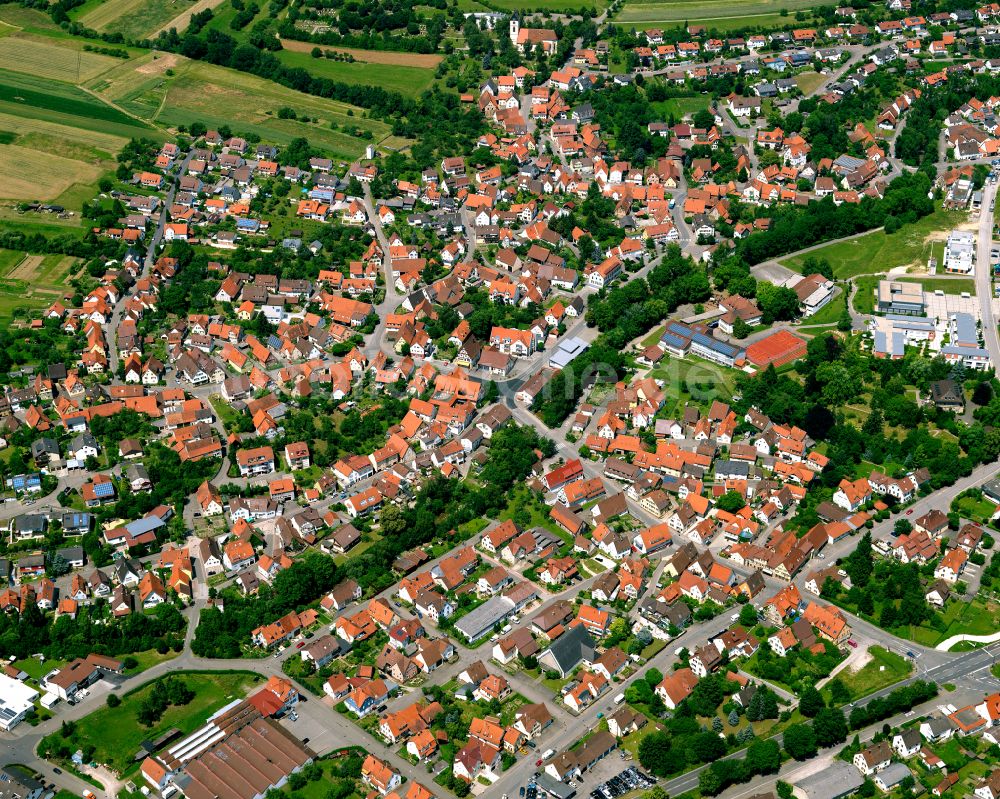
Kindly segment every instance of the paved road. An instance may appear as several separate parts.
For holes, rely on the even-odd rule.
[[[993,227],[993,213],[992,209],[997,193],[997,183],[988,182],[983,189],[983,198],[980,214],[980,219],[975,277],[977,296],[979,300],[984,342],[994,368],[1000,368],[1000,337],[998,337],[997,323],[993,311],[990,250],[992,245]]]

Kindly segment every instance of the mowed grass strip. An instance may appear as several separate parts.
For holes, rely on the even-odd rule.
[[[389,64],[405,67],[434,68],[444,59],[441,55],[388,51],[371,50],[334,46],[320,46],[320,50],[328,50],[351,55],[355,60],[373,64]],[[316,45],[309,42],[298,41],[289,39],[280,39],[284,50],[301,53],[310,53]]]
[[[65,82],[76,83],[88,80],[117,65],[120,59],[91,52],[87,52],[75,47],[58,44],[54,41],[27,34],[16,33],[11,35],[0,37],[0,68]]]
[[[307,53],[284,50],[278,54],[280,60],[288,66],[302,68],[311,74],[344,83],[376,86],[408,96],[416,96],[429,87],[434,79],[434,70],[429,68],[380,63],[348,62],[322,58],[314,58]]]

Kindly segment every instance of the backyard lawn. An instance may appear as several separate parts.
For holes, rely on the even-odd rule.
[[[981,496],[964,496],[952,502],[952,510],[956,511],[964,518],[983,524],[988,524],[998,510],[998,506]]]
[[[842,288],[826,305],[813,315],[802,319],[801,328],[803,332],[812,332],[821,333],[823,330],[809,331],[810,327],[830,326],[837,323],[846,305],[846,293]]]
[[[668,399],[664,411],[665,418],[676,418],[688,402],[707,407],[714,400],[730,401],[734,393],[736,372],[690,355],[682,359],[667,357],[649,374],[656,379],[665,381],[665,389]],[[670,407],[670,401],[674,401],[674,406]]]

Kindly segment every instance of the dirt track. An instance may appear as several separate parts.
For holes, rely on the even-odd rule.
[[[179,33],[186,29],[192,16],[206,9],[212,9],[221,4],[222,0],[198,0],[194,5],[171,20],[158,30],[149,35],[149,39],[155,39],[161,32],[165,32],[174,27]]]

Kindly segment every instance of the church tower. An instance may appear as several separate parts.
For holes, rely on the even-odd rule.
[[[509,27],[510,38],[513,44],[517,44],[520,26],[519,13],[515,11],[510,20]]]

